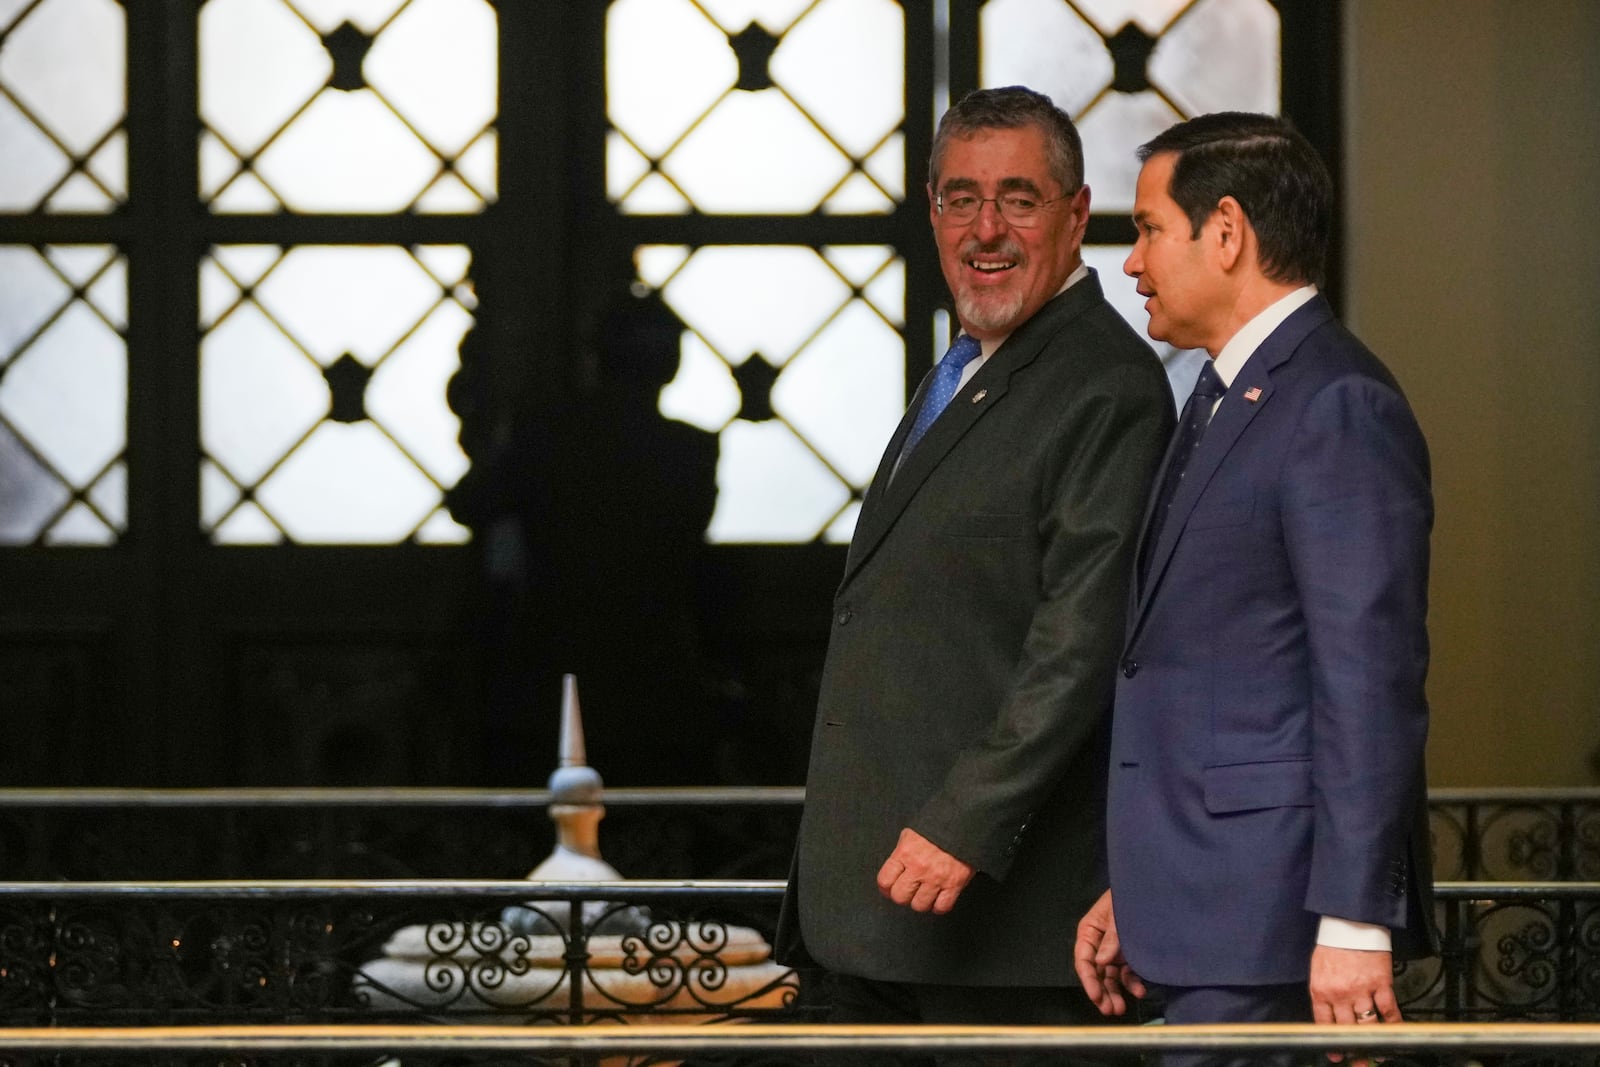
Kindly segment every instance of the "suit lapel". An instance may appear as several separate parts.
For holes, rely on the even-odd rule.
[[[1065,324],[1104,299],[1094,270],[1089,275],[1047,303],[1031,319],[1009,336],[955,397],[896,471],[895,467],[904,442],[930,382],[926,375],[889,443],[864,502],[850,548],[841,587],[850,580],[879,545],[925,482],[947,455],[979,420],[1001,403],[1010,388],[1012,374],[1033,361]]]
[[[1334,317],[1328,303],[1320,295],[1290,315],[1258,348],[1241,368],[1218,407],[1172,497],[1171,509],[1153,546],[1145,581],[1134,590],[1135,602],[1129,625],[1129,645],[1135,638],[1195,505],[1225,458],[1254,419],[1266,407],[1275,391],[1271,374],[1288,359],[1313,330]],[[1148,504],[1140,544],[1149,534],[1150,515]],[[1154,485],[1159,485],[1171,458],[1170,451]]]

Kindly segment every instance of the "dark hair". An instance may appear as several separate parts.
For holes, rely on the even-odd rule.
[[[973,90],[945,112],[935,133],[930,154],[929,183],[937,190],[941,163],[947,143],[951,138],[965,138],[989,129],[1012,129],[1034,125],[1046,136],[1049,171],[1061,186],[1062,195],[1072,195],[1083,183],[1083,156],[1080,136],[1069,115],[1056,106],[1047,96],[1021,86]]]
[[[1195,238],[1225,195],[1237,199],[1257,236],[1261,269],[1267,278],[1280,283],[1322,283],[1332,217],[1333,186],[1328,170],[1311,144],[1284,120],[1275,116],[1236,112],[1206,114],[1173,126],[1138,148],[1141,162],[1161,153],[1177,155],[1168,194],[1187,215]]]

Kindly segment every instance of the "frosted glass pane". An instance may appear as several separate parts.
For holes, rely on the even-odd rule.
[[[75,302],[23,352],[13,359],[0,382],[0,417],[4,417],[42,456],[75,486],[88,486],[125,447],[127,394],[126,352],[123,340],[81,302]]]
[[[779,366],[851,297],[848,286],[810,248],[757,246],[741,247],[715,246],[699,249],[664,289],[666,302],[726,360],[736,366],[758,350],[773,366]]]
[[[33,335],[70,298],[70,289],[56,273],[52,271],[33,249],[16,246],[0,246],[0,365],[4,364],[22,343]]]
[[[44,0],[6,34],[0,53],[0,82],[74,154],[86,155],[112,127],[121,122],[125,109],[125,35],[123,10],[114,0]]]
[[[715,543],[809,541],[817,537],[850,501],[848,490],[787,427],[778,422],[753,423],[738,420],[721,433],[717,481],[719,488],[717,505],[707,531],[707,540]]]
[[[440,171],[438,159],[373,92],[365,91],[347,93],[326,90],[259,156],[256,167],[263,180],[294,210],[314,212],[392,212],[404,209]]]
[[[772,91],[730,94],[662,161],[661,168],[700,210],[715,213],[803,213],[811,211],[850,170],[850,163],[788,99]]]
[[[441,503],[438,488],[371,423],[344,424],[325,422],[257,490],[257,498],[264,510],[283,527],[292,540],[303,543],[391,543],[403,540]]]
[[[253,153],[328,81],[333,65],[316,32],[278,0],[210,0],[200,10],[199,57],[200,107],[202,118],[239,152]]]
[[[1153,91],[1135,94],[1109,93],[1077,122],[1084,146],[1086,182],[1092,190],[1092,208],[1097,213],[1131,214],[1135,187],[1140,166],[1136,153],[1138,147],[1182,118]]]
[[[464,474],[469,464],[458,443],[460,420],[442,401],[450,378],[459,368],[458,346],[473,320],[465,309],[452,302],[441,305],[382,363],[373,376],[367,390],[367,414],[395,438],[408,454],[441,484],[452,485]]]
[[[1062,109],[1075,117],[1110,84],[1114,73],[1113,59],[1100,34],[1061,0],[992,0],[983,7],[980,22],[980,82],[985,87],[1021,84],[1046,94]]]
[[[1131,21],[1152,37],[1159,35],[1179,12],[1190,4],[1193,0],[1075,0],[1077,6],[1105,36],[1113,36],[1125,25]]]
[[[5,97],[0,95],[0,148],[4,165],[0,165],[0,210],[15,212],[32,210],[71,168],[70,160],[30,121]]]
[[[203,314],[230,305],[201,344],[202,442],[211,461],[202,465],[201,521],[219,543],[269,543],[284,539],[327,543],[391,543],[409,538],[456,543],[463,535],[445,520],[431,520],[426,537],[416,531],[442,503],[442,490],[457,482],[469,465],[458,444],[459,422],[445,401],[446,384],[459,367],[459,343],[471,325],[470,249],[440,245],[409,250],[390,246],[300,246],[283,253],[268,246],[222,246],[202,266]],[[323,371],[347,353],[373,374],[351,385],[360,395],[340,394],[341,416],[355,422],[331,421],[333,392]],[[241,502],[231,478],[254,488],[259,514]],[[253,286],[252,299],[238,303],[238,282]]]
[[[80,502],[73,505],[45,534],[44,543],[52,545],[107,545],[115,542],[116,536],[114,531],[86,505]]]
[[[837,270],[850,285],[858,287],[866,285],[892,258],[892,250],[881,246],[866,246],[842,245],[838,246],[826,246],[821,249],[824,259]]]
[[[460,152],[495,116],[498,78],[495,13],[481,0],[413,0],[377,37],[362,70],[369,84],[403,115],[429,143],[449,154]]]
[[[904,9],[888,0],[824,0],[798,20],[783,37],[769,64],[772,78],[847,151],[858,157],[865,155],[900,124],[903,115]]]
[[[389,246],[304,246],[291,249],[272,273],[256,286],[255,299],[294,339],[326,367],[347,351],[367,366],[374,363],[416,325],[444,295],[440,285],[403,249]]]
[[[717,432],[727,425],[739,411],[741,398],[740,391],[726,364],[695,335],[691,333],[685,335],[680,348],[680,362],[677,376],[660,392],[658,409],[663,416],[682,421],[709,432]]]
[[[723,31],[688,0],[618,0],[608,9],[606,27],[606,71],[607,113],[611,122],[645,153],[657,157],[681,137],[685,130],[734,86],[738,73],[736,58]]]
[[[68,502],[71,492],[51,474],[0,419],[0,544],[28,544],[36,539],[44,527]]]
[[[125,528],[127,520],[127,472],[125,463],[119,462],[112,465],[90,489],[87,495],[90,501],[98,511],[119,530]]]
[[[860,301],[853,301],[822,333],[791,360],[772,390],[773,408],[853,486],[864,486],[875,472],[882,450],[900,419],[904,406],[904,345],[900,335]]]
[[[728,33],[735,33],[755,21],[773,34],[784,32],[815,0],[701,0],[701,5]]]
[[[286,207],[303,212],[478,212],[495,193],[497,167],[494,138],[481,136],[497,109],[497,21],[485,0],[413,0],[409,3],[303,5],[311,27],[279,0],[210,0],[201,12],[200,100],[202,116],[218,139],[201,139],[201,190],[218,212],[262,212]],[[335,33],[346,19],[374,37],[357,73],[364,84],[344,90],[327,85],[334,66],[320,34]],[[254,155],[254,175],[240,172],[240,155]],[[458,172],[441,176],[442,157],[454,159]]]
[[[326,414],[330,405],[329,389],[318,368],[252,305],[243,305],[206,336],[201,349],[201,436],[203,449],[237,479],[252,485]]]
[[[1237,110],[1277,113],[1280,99],[1280,28],[1278,14],[1269,0],[1201,0],[1162,37],[1151,58],[1149,72],[1152,84],[1163,90],[1181,110],[1191,115],[1222,110]]]
[[[440,508],[421,524],[416,532],[415,539],[420,544],[466,544],[472,540],[472,530],[455,522],[446,509]]]

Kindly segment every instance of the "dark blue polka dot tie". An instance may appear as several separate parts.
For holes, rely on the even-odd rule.
[[[1140,553],[1139,570],[1141,584],[1147,575],[1153,548],[1161,533],[1174,496],[1183,478],[1185,470],[1209,423],[1216,400],[1225,394],[1226,388],[1214,369],[1212,360],[1208,358],[1203,363],[1192,394],[1185,405],[1155,506],[1151,513],[1150,526]]]
[[[964,367],[981,353],[981,345],[979,341],[963,333],[954,342],[941,359],[935,369],[933,379],[902,450],[902,455],[909,454],[957,393]]]

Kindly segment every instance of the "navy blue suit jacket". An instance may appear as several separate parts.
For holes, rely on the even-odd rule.
[[[1150,558],[1147,580],[1135,584],[1116,692],[1108,799],[1109,866],[1116,916],[1126,956],[1138,974],[1162,984],[1192,986],[1286,983],[1305,980],[1321,914],[1390,926],[1399,958],[1426,953],[1432,934],[1424,771],[1427,577],[1432,510],[1426,445],[1409,406],[1387,368],[1340,325],[1320,296],[1292,313],[1243,365],[1193,456]]]

